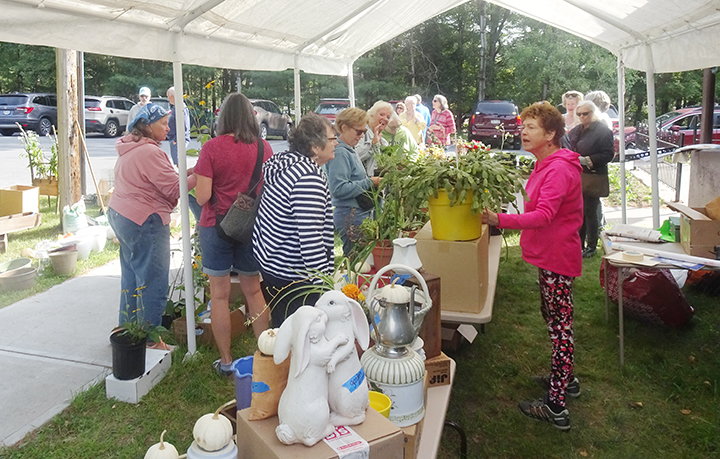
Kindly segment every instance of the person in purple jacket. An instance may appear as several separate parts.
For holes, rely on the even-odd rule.
[[[541,313],[546,322],[552,345],[551,370],[549,375],[535,377],[548,392],[542,400],[520,401],[519,408],[528,417],[549,423],[562,430],[570,429],[569,413],[566,407],[566,395],[576,397],[580,395],[580,384],[574,373],[573,303],[572,290],[574,278],[580,276],[582,267],[581,244],[578,232],[583,222],[583,202],[581,184],[581,167],[578,153],[561,148],[561,139],[565,132],[565,122],[558,110],[547,102],[543,101],[527,107],[521,114],[523,148],[535,156],[537,161],[526,187],[528,197],[523,214],[499,214],[486,209],[483,213],[483,222],[496,227],[523,230],[520,238],[523,260],[539,268],[539,282],[541,298]]]

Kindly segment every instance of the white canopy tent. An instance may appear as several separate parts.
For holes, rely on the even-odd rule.
[[[293,68],[295,72],[295,107],[300,108],[299,72],[347,75],[350,99],[354,100],[352,64],[361,55],[424,21],[463,3],[468,0],[369,0],[360,2],[347,0],[0,0],[0,41],[49,46],[117,56],[160,60],[174,62],[174,84],[177,92],[182,93],[182,63],[252,70],[282,70]],[[623,67],[627,66],[647,72],[652,169],[654,221],[659,226],[653,74],[710,67],[720,64],[720,3],[716,0],[566,0],[488,0],[493,3],[554,26],[606,48],[618,56],[620,129],[623,133],[624,89]],[[181,173],[183,239],[185,243],[185,291],[192,291],[187,202],[187,182]],[[186,167],[184,138],[179,138],[180,170]],[[194,353],[194,334],[189,330],[189,352]],[[183,119],[177,118],[178,131],[182,131]],[[621,165],[624,157],[624,146],[621,142]]]

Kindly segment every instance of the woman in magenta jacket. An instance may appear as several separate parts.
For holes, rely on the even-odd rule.
[[[577,153],[561,148],[561,139],[565,132],[565,122],[559,111],[547,102],[539,102],[528,107],[521,113],[522,125],[522,144],[524,149],[533,153],[537,160],[535,167],[529,178],[526,189],[529,198],[523,214],[498,214],[488,210],[483,212],[483,222],[498,227],[523,230],[520,238],[523,260],[539,268],[539,282],[541,297],[541,312],[546,322],[552,345],[551,372],[535,378],[548,392],[542,400],[520,402],[519,407],[524,414],[534,419],[550,423],[562,430],[570,429],[569,413],[565,406],[566,394],[576,398],[580,393],[579,381],[574,375],[573,303],[572,290],[574,278],[581,275],[582,262],[578,232],[583,222],[583,205],[581,185],[581,167]]]

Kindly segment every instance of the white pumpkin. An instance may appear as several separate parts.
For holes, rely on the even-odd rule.
[[[263,331],[258,338],[258,348],[262,354],[270,356],[274,355],[275,343],[278,329],[268,329]]]
[[[410,292],[404,287],[400,285],[396,285],[395,283],[398,279],[395,279],[392,284],[386,286],[381,289],[380,290],[377,296],[378,299],[385,300],[386,302],[398,304],[406,304],[410,302]]]
[[[228,418],[219,414],[222,409],[236,403],[235,399],[218,408],[214,413],[209,413],[204,415],[197,420],[193,429],[193,437],[198,446],[204,450],[210,452],[217,451],[223,448],[232,441],[233,431],[232,425]]]
[[[166,429],[161,433],[160,442],[153,445],[148,449],[143,459],[179,459],[179,455],[177,449],[171,444],[164,441],[164,434],[166,433]]]

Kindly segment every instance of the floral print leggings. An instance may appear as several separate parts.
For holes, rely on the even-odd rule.
[[[563,407],[565,406],[565,392],[567,385],[573,379],[574,353],[573,320],[573,300],[572,291],[574,278],[562,275],[543,269],[539,269],[539,281],[541,300],[541,312],[545,320],[552,345],[551,369],[550,378],[550,389],[548,393],[549,401]]]

